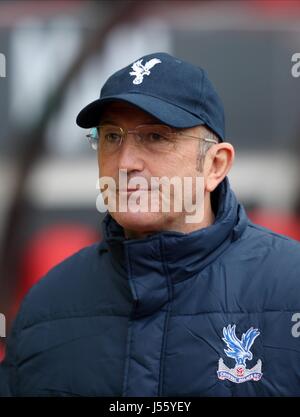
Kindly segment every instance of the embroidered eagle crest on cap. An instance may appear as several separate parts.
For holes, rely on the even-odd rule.
[[[145,75],[149,76],[151,72],[150,71],[151,68],[160,63],[162,61],[156,58],[154,58],[145,63],[145,65],[142,64],[143,59],[137,61],[130,67],[134,70],[129,73],[131,76],[135,76],[134,81],[133,79],[133,84],[140,84],[143,82],[143,78]]]

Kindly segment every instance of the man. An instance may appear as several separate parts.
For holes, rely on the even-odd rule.
[[[234,147],[225,141],[223,107],[213,86],[202,69],[164,53],[154,53],[143,57],[112,75],[102,88],[100,98],[84,108],[77,117],[78,126],[92,129],[88,137],[98,152],[99,176],[114,180],[115,188],[108,182],[110,191],[104,199],[110,210],[103,222],[103,241],[82,250],[55,267],[30,292],[23,303],[9,340],[7,354],[3,367],[12,395],[26,396],[277,396],[300,395],[300,341],[294,328],[300,309],[300,245],[294,241],[252,224],[230,188],[227,176],[234,158]],[[163,189],[163,182],[151,181],[162,177],[166,180],[177,178],[180,187],[187,188],[191,204],[176,210],[178,186],[173,186],[168,196]],[[149,210],[149,202],[155,193],[160,210]],[[135,209],[146,200],[146,210]],[[163,202],[169,203],[169,210],[163,210]],[[202,198],[196,197],[200,189]]]

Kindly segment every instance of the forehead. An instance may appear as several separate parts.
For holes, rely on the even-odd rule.
[[[137,107],[128,103],[115,101],[117,102],[112,102],[107,104],[104,108],[101,115],[101,121],[105,120],[116,121],[137,121],[141,122],[146,123],[152,122],[161,123],[158,119],[148,113]]]

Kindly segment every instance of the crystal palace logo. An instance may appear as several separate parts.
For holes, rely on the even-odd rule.
[[[222,358],[220,358],[217,373],[219,379],[223,380],[227,379],[235,383],[241,383],[252,380],[255,381],[259,381],[263,375],[261,371],[262,363],[260,358],[252,369],[247,369],[246,364],[246,360],[253,360],[253,355],[250,350],[255,340],[260,334],[260,332],[252,327],[242,334],[242,338],[239,340],[235,333],[236,325],[229,325],[223,328],[223,336],[222,340],[226,343],[228,349],[223,349],[227,356],[234,359],[236,363],[235,368],[228,368],[225,364]]]

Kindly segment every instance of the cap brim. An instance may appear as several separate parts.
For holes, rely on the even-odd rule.
[[[152,96],[130,93],[132,94],[126,94],[111,96],[96,100],[81,110],[76,119],[77,125],[83,128],[90,128],[95,127],[99,124],[102,111],[103,111],[104,105],[114,101],[123,101],[131,104],[150,114],[165,124],[178,128],[187,128],[199,125],[206,124],[206,122],[198,117],[195,116],[181,108]]]

